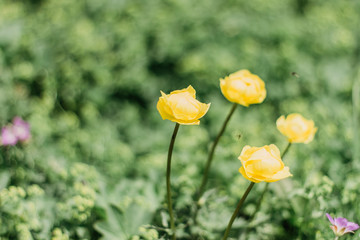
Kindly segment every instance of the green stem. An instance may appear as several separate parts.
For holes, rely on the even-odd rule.
[[[339,238],[337,235],[334,240],[338,240]]]
[[[196,200],[199,200],[204,192],[205,188],[207,183],[208,177],[209,172],[213,158],[215,150],[216,147],[219,141],[225,130],[228,123],[236,108],[238,104],[236,103],[234,103],[223,124],[215,140],[212,145],[211,149],[209,153],[206,165],[203,176],[202,181],[202,182],[198,191]]]
[[[251,222],[254,218],[256,214],[260,208],[262,203],[262,201],[265,195],[268,190],[269,182],[267,182],[265,187],[257,203],[256,208],[253,214],[250,218],[249,222]],[[292,143],[290,141],[287,146],[283,152],[281,156],[281,158],[282,160],[288,151]]]
[[[239,202],[229,222],[223,238],[222,239],[222,240],[226,240],[228,236],[231,229],[232,225],[242,206],[249,193],[253,187],[255,183],[253,182],[251,182],[249,186]]]
[[[258,201],[254,212],[250,218],[249,221],[249,223],[251,223],[253,219],[254,219],[256,214],[260,208],[262,203],[262,201],[265,195],[268,190],[269,184],[269,183],[268,181],[265,185],[265,187]]]
[[[175,141],[178,130],[180,125],[177,122],[176,124],[173,133],[170,143],[168,152],[167,165],[166,179],[167,191],[167,199],[168,209],[170,217],[170,224],[172,232],[172,240],[175,240],[176,238],[176,231],[175,227],[173,211],[172,206],[171,194],[170,183],[171,163],[172,154]]]
[[[261,206],[263,199],[265,195],[268,190],[269,184],[269,182],[267,182],[263,191],[258,201],[254,212],[249,219],[249,221],[247,222],[251,223],[255,217]],[[292,144],[291,142],[288,142],[288,144],[284,151],[283,152],[281,156],[281,159],[283,159]],[[247,232],[248,228],[247,227],[244,233],[246,236]]]
[[[289,149],[292,144],[290,141],[287,146],[283,152],[281,156],[281,159],[283,159],[286,154],[287,153]]]

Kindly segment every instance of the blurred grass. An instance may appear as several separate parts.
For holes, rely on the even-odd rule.
[[[226,113],[231,106],[220,93],[218,79],[232,72],[245,68],[259,75],[266,83],[268,94],[264,104],[238,109],[217,149],[209,185],[216,186],[217,193],[210,196],[208,208],[203,211],[201,226],[205,239],[219,239],[218,222],[227,222],[229,214],[248,183],[236,172],[240,165],[236,158],[245,144],[258,146],[273,143],[284,149],[287,141],[277,132],[274,123],[280,115],[298,112],[315,121],[319,130],[313,142],[307,145],[298,144],[293,147],[286,158],[294,177],[281,183],[273,183],[264,210],[264,219],[249,237],[253,239],[327,239],[332,236],[324,215],[325,211],[345,215],[355,221],[360,221],[357,197],[360,178],[356,175],[360,167],[358,84],[359,77],[360,33],[358,29],[360,2],[355,0],[290,0],[216,1],[200,0],[195,2],[188,0],[150,1],[126,0],[84,1],[56,0],[20,1],[1,0],[0,5],[0,123],[5,124],[18,114],[31,122],[33,139],[27,147],[17,151],[17,164],[7,167],[12,168],[10,185],[26,186],[33,182],[44,188],[48,197],[59,201],[59,196],[48,189],[62,189],[60,168],[69,172],[74,163],[82,162],[96,167],[109,188],[128,179],[141,179],[152,183],[161,189],[165,183],[164,179],[166,152],[173,123],[161,120],[155,106],[161,89],[165,92],[193,85],[201,101],[213,104],[199,127],[181,126],[175,148],[173,178],[178,209],[186,207],[191,201],[191,195],[199,184],[210,140],[215,136]],[[60,226],[74,238],[91,235],[92,223],[102,216],[95,212],[85,227],[77,222],[72,229],[65,224],[75,220],[68,216],[62,216],[65,222],[55,223],[48,231]],[[321,192],[325,175],[335,184],[330,194]],[[261,189],[260,183],[249,198],[249,202],[255,200]],[[87,229],[87,235],[74,230],[80,227]],[[160,220],[155,216],[152,224],[159,225]],[[250,215],[251,203],[244,211]],[[63,198],[72,198],[69,193]],[[234,233],[242,227],[240,223]]]

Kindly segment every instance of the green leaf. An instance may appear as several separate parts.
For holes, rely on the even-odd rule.
[[[124,221],[123,216],[121,212],[116,206],[111,205],[106,209],[107,215],[107,219],[104,221],[102,221],[95,223],[94,228],[103,235],[102,239],[107,240],[109,240],[126,239],[127,237],[123,229],[123,225]]]
[[[10,179],[10,174],[8,172],[4,171],[3,171],[1,172],[0,173],[0,190],[1,190],[7,186]]]

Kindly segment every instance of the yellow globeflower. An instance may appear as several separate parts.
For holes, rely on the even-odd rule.
[[[239,158],[243,166],[238,170],[245,178],[253,182],[257,183],[262,181],[269,182],[274,182],[288,177],[293,175],[289,172],[289,168],[284,166],[284,163],[282,162],[279,149],[273,144],[269,145],[266,145],[262,147],[251,147],[247,145],[243,148]]]
[[[227,76],[223,79],[220,79],[220,87],[223,94],[227,99],[231,102],[237,103],[246,107],[252,104],[262,103],[266,97],[266,93],[265,84],[258,76],[251,73],[247,70],[241,70]]]
[[[314,121],[305,119],[302,115],[295,113],[291,114],[289,114],[286,119],[283,115],[276,121],[276,124],[278,129],[282,134],[288,138],[289,142],[294,143],[308,143],[312,141],[317,129],[314,124]]]
[[[200,121],[199,119],[204,116],[210,107],[210,103],[208,104],[202,103],[195,99],[196,91],[191,85],[184,89],[174,91],[167,95],[161,91],[161,96],[157,104],[157,108],[161,116],[164,120],[167,119],[180,124],[187,125],[199,125]]]

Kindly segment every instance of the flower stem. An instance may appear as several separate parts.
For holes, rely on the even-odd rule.
[[[287,146],[283,152],[281,156],[281,159],[283,159],[289,149],[292,144],[290,141]]]
[[[339,238],[337,235],[334,240],[338,240]]]
[[[265,187],[257,203],[256,208],[252,216],[250,217],[249,222],[251,222],[254,218],[259,209],[260,209],[264,196],[268,190],[268,188],[269,182],[267,182]],[[281,156],[281,160],[285,156],[289,149],[291,145],[291,142],[289,142],[287,146],[283,152]]]
[[[233,223],[241,208],[243,204],[249,193],[253,187],[255,183],[253,182],[251,182],[251,183],[248,187],[246,191],[239,202],[229,222],[223,238],[222,239],[222,240],[226,240],[228,236],[231,229]]]
[[[208,174],[210,169],[216,147],[219,141],[225,130],[228,123],[236,108],[238,104],[236,103],[234,103],[223,124],[214,142],[213,143],[210,151],[208,157],[201,184],[199,190],[198,189],[196,200],[199,200],[204,192],[207,182],[208,178]]]
[[[171,163],[172,154],[175,141],[178,130],[180,125],[177,123],[176,123],[170,143],[168,152],[167,165],[166,179],[167,191],[167,201],[168,209],[170,217],[170,224],[172,232],[172,240],[176,240],[176,231],[175,227],[173,211],[172,206],[171,194],[170,183]]]
[[[269,182],[268,181],[265,185],[265,187],[258,201],[254,212],[250,218],[249,221],[249,223],[252,222],[252,221],[254,218],[256,214],[260,208],[262,203],[262,201],[267,191],[269,186]]]
[[[256,205],[255,211],[254,212],[249,219],[249,221],[247,222],[251,223],[255,217],[261,206],[263,199],[265,195],[268,190],[269,182],[267,182],[261,195]],[[288,144],[284,151],[283,152],[281,156],[281,159],[283,159],[292,144],[291,142],[288,142]],[[244,233],[246,236],[247,232],[248,228],[247,227]]]

